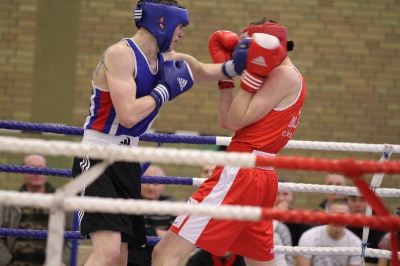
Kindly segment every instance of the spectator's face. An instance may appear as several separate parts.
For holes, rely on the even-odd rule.
[[[367,207],[367,203],[362,196],[349,196],[347,200],[350,208],[350,213],[357,214],[365,214],[366,209]]]
[[[329,208],[329,213],[346,214],[350,213],[349,212],[349,208],[347,205],[343,204],[331,204]],[[330,229],[333,234],[340,235],[344,230],[345,226],[337,225],[330,224]]]
[[[142,197],[143,199],[152,200],[158,200],[163,192],[165,188],[166,185],[164,184],[142,184],[141,187],[141,191]]]
[[[158,200],[163,192],[166,186],[165,184],[142,184],[141,187],[141,194],[143,199],[152,200]],[[145,171],[144,175],[151,176],[165,176],[164,172],[159,168],[158,167],[154,167],[150,165],[146,172]]]
[[[217,165],[211,165],[207,164],[202,167],[201,172],[200,178],[208,178],[206,179],[210,178],[216,166]]]
[[[280,205],[278,204],[286,203],[286,204],[288,208],[293,200],[293,193],[292,191],[288,191],[282,190],[283,191],[278,191],[277,195],[277,199],[276,200],[275,205]]]
[[[325,181],[325,185],[340,186],[346,186],[346,180],[344,176],[339,174],[328,174],[326,177]],[[341,194],[328,194],[327,196],[328,202],[333,201],[331,200],[335,199],[345,198],[345,195]]]
[[[42,187],[44,187],[47,179],[47,175],[35,174],[21,174],[24,179],[28,188],[33,188],[31,189],[37,190]],[[26,157],[24,161],[24,166],[35,167],[45,168],[46,166],[46,161],[42,156],[36,155],[31,155],[27,157]]]

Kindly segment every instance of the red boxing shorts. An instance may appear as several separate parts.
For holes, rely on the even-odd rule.
[[[213,254],[222,256],[228,251],[254,260],[263,261],[274,260],[273,225],[271,220],[252,222],[245,221],[225,220],[212,219],[211,217],[191,217],[183,214],[178,216],[170,229],[171,230],[195,245]],[[275,171],[256,168],[252,169],[242,168],[234,166],[227,166],[223,167],[217,166],[211,178],[205,181],[202,185],[188,200],[188,204],[197,204],[226,205],[257,206],[265,208],[273,208],[276,198],[278,187],[278,179]]]

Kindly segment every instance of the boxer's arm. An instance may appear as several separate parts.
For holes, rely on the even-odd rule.
[[[220,92],[220,111],[223,110],[225,118],[220,116],[220,119],[224,119],[224,122],[220,123],[223,128],[233,131],[236,131],[259,120],[269,113],[274,108],[286,97],[294,92],[299,88],[294,80],[289,75],[291,70],[286,66],[281,66],[273,70],[260,88],[257,93],[251,93],[242,89],[238,90],[228,108],[229,99],[228,95],[222,94]],[[221,106],[221,100],[226,106]]]
[[[123,41],[110,48],[104,56],[104,67],[108,88],[101,88],[104,89],[108,89],[115,109],[118,121],[125,127],[130,128],[149,115],[156,107],[154,99],[150,96],[143,97],[139,99],[136,99],[136,84],[132,74],[135,72],[135,57],[131,50]]]
[[[185,60],[189,65],[192,71],[193,77],[195,83],[203,83],[214,82],[223,79],[227,78],[222,71],[222,64],[207,64],[199,62],[196,58],[187,54],[179,53],[172,51],[163,54],[164,56],[164,60]]]
[[[234,90],[235,89],[231,88],[230,89],[226,89],[220,90],[219,95],[219,123],[221,127],[225,129],[229,129],[226,124],[227,119],[229,111],[230,108],[234,97]]]

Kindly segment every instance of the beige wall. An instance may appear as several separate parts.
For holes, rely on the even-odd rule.
[[[188,53],[205,62],[211,62],[207,49],[207,40],[214,30],[224,29],[238,32],[251,21],[266,17],[286,25],[289,31],[289,38],[295,42],[295,48],[290,57],[307,81],[307,98],[294,139],[303,140],[367,143],[400,143],[400,92],[399,88],[400,52],[400,2],[395,0],[368,1],[328,0],[310,0],[298,1],[288,0],[260,1],[205,0],[199,1],[180,0],[180,4],[189,9],[191,21],[189,27],[184,29],[184,37],[177,46],[178,51]],[[79,1],[80,5],[63,5],[62,9],[51,6],[50,2],[41,2],[34,0],[0,2],[0,119],[44,123],[62,123],[73,126],[81,126],[87,113],[92,74],[104,49],[122,38],[132,36],[136,30],[133,21],[133,12],[136,1],[121,0],[117,1],[101,0]],[[164,106],[153,127],[157,132],[173,132],[177,130],[197,131],[202,134],[230,136],[232,134],[219,127],[217,117],[217,103],[218,91],[215,84],[197,85],[190,91]],[[347,157],[379,159],[382,154],[308,151],[285,149],[281,154],[330,158],[343,158]],[[313,183],[323,183],[324,173],[282,170],[296,182]],[[166,166],[168,175],[183,176],[197,176],[200,167]],[[297,194],[297,206],[305,207],[315,206],[323,195]],[[0,186],[14,189],[21,180],[15,174],[1,174]],[[69,168],[71,164],[71,158],[49,158],[51,167]],[[189,195],[190,189],[170,185],[168,191],[183,199]],[[20,155],[1,154],[1,163],[20,164]],[[383,187],[400,187],[399,176],[386,176]],[[64,43],[65,53],[61,54],[52,52],[60,43]],[[52,67],[51,62],[67,64],[68,68]],[[51,26],[52,20],[59,25],[59,33]],[[48,51],[47,57],[43,58],[43,44]],[[179,147],[197,148],[193,145],[175,145]],[[45,20],[38,15],[48,12]],[[50,93],[50,99],[41,94]],[[393,208],[394,202],[388,201]],[[41,51],[42,57],[36,52]],[[42,137],[34,134],[29,136]],[[42,83],[45,89],[40,89]]]

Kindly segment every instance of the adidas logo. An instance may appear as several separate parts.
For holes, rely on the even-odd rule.
[[[187,80],[179,77],[178,76],[177,80],[180,86],[180,90],[183,91],[184,88],[187,84]]]
[[[257,57],[251,61],[251,63],[265,67],[269,67],[268,66],[265,61],[263,57],[261,56],[259,56]]]
[[[130,139],[128,136],[127,138],[120,142],[118,145],[121,145],[130,146]]]

